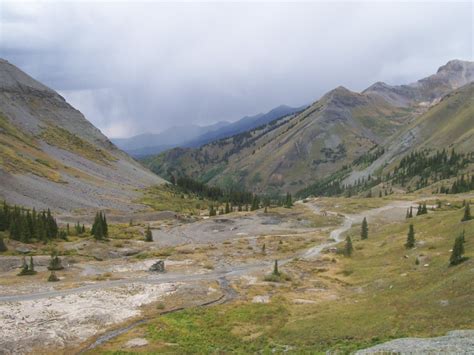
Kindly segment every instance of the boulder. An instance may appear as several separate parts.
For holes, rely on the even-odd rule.
[[[154,272],[165,272],[165,267],[164,262],[163,260],[159,260],[150,266],[149,271]]]

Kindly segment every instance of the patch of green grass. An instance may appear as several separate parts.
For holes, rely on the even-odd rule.
[[[107,152],[103,150],[72,133],[60,127],[52,125],[50,125],[43,130],[40,136],[45,142],[51,145],[80,155],[89,160],[107,164],[117,159]]]
[[[162,347],[164,352],[183,353],[253,353],[261,351],[269,352],[273,349],[282,349],[277,338],[273,339],[273,335],[288,319],[289,313],[287,308],[282,300],[278,300],[269,304],[251,304],[225,305],[220,307],[202,308],[195,308],[159,317],[148,326],[147,338],[152,342],[171,343],[176,345]]]
[[[211,202],[199,199],[192,195],[185,195],[170,185],[160,185],[151,187],[145,190],[143,196],[139,202],[152,208],[158,211],[172,211],[194,215],[199,214],[201,209],[208,210]]]

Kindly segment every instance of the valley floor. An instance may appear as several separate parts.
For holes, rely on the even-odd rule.
[[[22,258],[15,254],[0,257],[0,327],[2,331],[0,346],[4,353],[112,353],[119,351],[190,353],[195,352],[254,352],[258,351],[323,352],[327,350],[355,351],[395,338],[410,336],[433,337],[457,329],[474,329],[473,241],[474,221],[460,223],[462,214],[461,201],[473,195],[444,197],[396,196],[366,199],[314,199],[296,203],[292,209],[275,208],[267,212],[238,212],[211,218],[157,218],[153,215],[131,226],[124,224],[111,226],[111,241],[101,242],[78,238],[61,244],[65,270],[58,272],[61,282],[46,283],[48,255],[39,246],[35,257],[38,275],[20,278],[16,276]],[[465,230],[465,255],[470,259],[455,267],[447,267],[454,238]],[[405,220],[406,209],[422,200],[426,201],[430,209],[428,214]],[[281,282],[266,281],[264,277],[272,272],[275,259],[287,279]],[[404,248],[409,222],[415,225],[417,243],[415,249]],[[351,236],[354,247],[353,257],[345,257],[338,252],[346,236]],[[152,225],[154,242],[146,243],[141,240],[141,231],[146,224]],[[165,260],[166,274],[152,273],[147,270],[158,259]],[[369,223],[369,239],[360,241],[360,223],[365,216]],[[473,333],[463,333],[468,340],[465,344],[472,344]],[[437,199],[442,200],[442,207],[437,209]]]

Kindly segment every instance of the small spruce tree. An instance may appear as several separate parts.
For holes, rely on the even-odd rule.
[[[52,271],[57,270],[62,270],[63,268],[61,260],[57,254],[56,250],[55,252],[54,250],[51,255],[51,258],[48,267],[48,269]]]
[[[409,230],[407,235],[407,239],[405,245],[406,248],[409,249],[414,247],[415,245],[415,234],[413,224],[410,224],[409,226]]]
[[[454,244],[450,258],[450,265],[453,266],[457,265],[463,262],[465,259],[463,255],[464,253],[464,235],[460,234],[455,240]]]
[[[4,252],[8,250],[4,242],[4,239],[2,238],[0,238],[0,252]]]
[[[273,275],[277,276],[281,275],[280,274],[278,267],[278,260],[275,260],[274,264]]]
[[[352,241],[350,237],[351,236],[347,236],[344,250],[344,254],[346,257],[350,257],[351,256],[353,252],[353,248]]]
[[[368,224],[366,219],[365,216],[362,222],[361,231],[361,239],[367,239],[368,237]]]
[[[427,214],[428,212],[426,203],[423,203],[421,214]]]
[[[152,242],[153,240],[152,232],[149,225],[148,224],[145,234],[145,241],[148,242]]]
[[[52,270],[49,276],[47,281],[50,282],[58,282],[59,280],[59,279],[56,274],[54,270]]]
[[[462,220],[461,218],[461,222],[463,222],[471,220],[473,217],[471,216],[470,209],[470,204],[468,203],[467,202],[464,208],[464,214]]]

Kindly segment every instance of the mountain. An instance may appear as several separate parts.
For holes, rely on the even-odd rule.
[[[128,138],[113,138],[110,140],[121,149],[125,151],[131,155],[136,157],[159,153],[160,152],[178,146],[183,145],[209,132],[221,129],[229,125],[229,122],[222,121],[212,125],[202,127],[197,125],[178,126],[174,126],[159,133],[148,133],[142,134]]]
[[[425,113],[417,117],[411,122],[405,126],[387,142],[384,145],[384,154],[381,155],[368,166],[361,169],[354,169],[349,176],[345,179],[345,183],[352,184],[358,179],[365,178],[372,174],[373,175],[378,171],[385,174],[392,171],[395,166],[399,163],[401,158],[414,151],[428,150],[432,151],[446,149],[462,153],[469,153],[474,152],[474,81],[450,92],[443,97]]]
[[[235,122],[229,124],[219,129],[210,131],[184,144],[184,147],[197,147],[219,139],[232,136],[236,134],[250,130],[259,126],[264,125],[274,120],[303,110],[307,106],[303,106],[295,108],[284,105],[281,105],[264,114],[262,113],[252,116],[247,116]]]
[[[135,157],[143,157],[148,155],[157,154],[168,149],[176,147],[197,147],[218,139],[231,136],[254,128],[267,123],[277,118],[285,116],[301,110],[306,106],[295,108],[284,105],[281,105],[264,114],[262,113],[252,116],[247,116],[235,122],[230,123],[225,121],[222,121],[212,125],[202,127],[195,125],[173,127],[157,134],[143,134],[128,138],[117,138],[112,140],[118,147]]]
[[[256,192],[279,193],[286,191],[295,192],[346,167],[351,166],[354,161],[377,148],[386,146],[390,142],[405,142],[409,146],[419,141],[406,138],[412,131],[402,135],[413,123],[420,132],[416,137],[444,137],[442,125],[421,124],[434,114],[430,111],[448,94],[473,81],[474,63],[454,60],[441,67],[435,74],[408,85],[394,86],[378,83],[358,94],[340,86],[329,92],[302,112],[243,133],[207,144],[196,149],[173,149],[143,161],[153,170],[165,176],[184,174],[220,186],[245,186]],[[410,148],[398,149],[396,156],[404,155]],[[458,136],[441,140],[447,145]],[[459,100],[466,102],[469,93]],[[439,131],[427,133],[431,127]],[[450,113],[446,111],[447,119]]]
[[[0,198],[24,206],[69,211],[84,208],[97,208],[129,211],[144,208],[140,204],[132,202],[140,197],[139,189],[149,186],[163,183],[163,180],[142,166],[120,150],[112,143],[77,110],[70,105],[56,92],[35,80],[5,60],[0,60]]]

